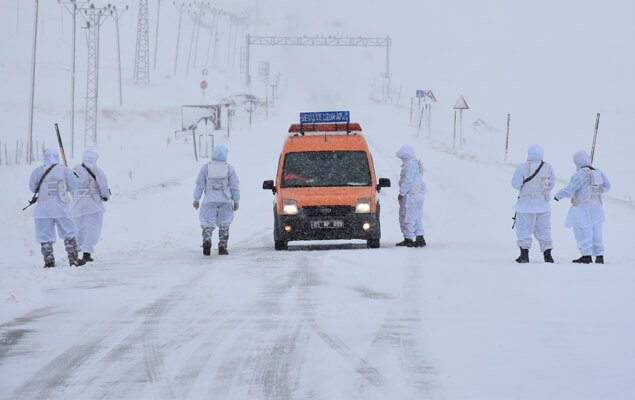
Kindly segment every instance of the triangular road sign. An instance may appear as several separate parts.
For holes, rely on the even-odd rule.
[[[465,109],[469,109],[469,107],[466,102],[466,101],[462,95],[461,95],[454,107],[454,109],[458,109],[460,110]]]

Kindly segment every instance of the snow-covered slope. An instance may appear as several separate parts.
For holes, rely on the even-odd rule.
[[[267,115],[259,109],[250,128],[247,114],[238,108],[232,133],[216,132],[215,140],[230,147],[229,159],[240,176],[242,201],[230,234],[229,257],[202,257],[197,212],[190,206],[194,180],[204,160],[194,161],[191,141],[173,135],[180,126],[180,105],[205,101],[198,87],[199,72],[172,74],[174,41],[168,44],[149,88],[131,84],[131,64],[127,64],[124,107],[117,107],[111,58],[105,60],[99,131],[100,166],[108,173],[112,191],[94,264],[77,269],[66,267],[61,242],[55,245],[59,268],[44,270],[33,230],[31,211],[19,211],[30,197],[26,184],[33,165],[0,165],[0,179],[6,192],[0,198],[0,398],[315,399],[351,398],[368,399],[627,399],[635,397],[635,346],[631,339],[635,320],[629,306],[634,301],[635,259],[631,249],[635,212],[630,184],[635,168],[629,164],[635,113],[622,92],[634,87],[633,78],[620,72],[633,65],[633,57],[614,50],[632,28],[621,21],[633,6],[617,0],[592,9],[576,1],[575,18],[564,20],[566,6],[550,4],[551,15],[493,1],[476,6],[466,2],[412,8],[373,1],[366,3],[369,19],[346,18],[323,8],[279,1],[277,8],[254,2],[247,12],[263,16],[252,22],[255,34],[311,34],[326,25],[328,33],[394,35],[394,85],[404,85],[400,104],[379,104],[368,99],[374,79],[382,70],[383,54],[361,50],[358,58],[342,64],[342,50],[321,50],[316,60],[310,52],[292,49],[254,55],[255,60],[269,58],[282,73],[281,97]],[[393,155],[402,143],[412,144],[425,165],[428,191],[425,207],[427,249],[394,248],[400,239],[395,188],[382,190],[382,248],[370,251],[360,242],[291,243],[289,252],[273,251],[271,193],[261,189],[262,181],[273,178],[285,132],[301,111],[347,108],[362,125],[371,146],[378,175],[398,182],[400,161]],[[514,163],[523,162],[528,143],[541,142],[562,186],[573,172],[572,152],[590,146],[594,115],[603,112],[596,161],[615,186],[605,199],[607,265],[571,265],[577,251],[571,230],[562,227],[568,204],[553,205],[554,265],[544,264],[536,248],[530,254],[532,264],[518,265],[511,215],[516,193],[510,186]],[[16,5],[1,4],[0,77],[4,90],[0,92],[0,114],[5,127],[0,140],[11,145],[26,136],[29,52],[28,5],[21,5],[19,32],[15,25]],[[39,66],[41,85],[36,97],[36,137],[53,144],[52,123],[60,121],[68,144],[68,56],[56,58],[69,44],[60,27],[69,21],[57,4],[42,5],[44,43]],[[430,136],[410,124],[409,95],[428,85],[440,100],[433,107],[433,129]],[[621,63],[584,65],[585,21],[602,21],[601,37],[617,40],[597,51],[620,58]],[[207,100],[244,92],[240,75],[214,68]],[[465,112],[465,144],[452,149],[452,104],[464,93],[472,109]],[[541,91],[533,72],[542,48],[545,56],[564,79],[552,78]],[[406,34],[425,10],[432,28],[446,21],[445,36],[431,29],[411,40]],[[504,163],[504,120],[509,111],[513,117],[510,163]],[[566,90],[586,83],[585,71],[597,71],[589,98]],[[130,61],[136,11],[131,10],[123,27]],[[480,118],[498,130],[471,129],[471,123]],[[531,16],[544,17],[542,33],[534,32]],[[454,61],[470,63],[471,72],[460,76]],[[499,54],[497,44],[516,44],[509,56]],[[164,4],[163,16],[174,22],[174,6]],[[342,13],[359,11],[359,4],[338,5]],[[568,48],[578,56],[561,57],[557,46]],[[500,30],[494,27],[502,14],[510,19]],[[63,44],[55,50],[46,42],[54,37]],[[164,29],[166,41],[173,40],[174,27]],[[73,163],[78,162],[83,143],[80,139]],[[512,59],[504,68],[495,63],[502,58]],[[104,48],[113,45],[104,33]]]

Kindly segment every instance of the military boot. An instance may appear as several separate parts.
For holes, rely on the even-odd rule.
[[[396,246],[401,247],[413,247],[415,246],[415,242],[412,239],[406,238],[405,237],[403,241],[396,244]]]
[[[426,245],[426,243],[423,235],[417,235],[414,241],[414,246],[412,247],[425,247]]]
[[[74,266],[78,267],[83,265],[87,262],[78,257],[78,253],[76,241],[75,237],[71,237],[64,240],[65,248],[67,252],[70,266]]]
[[[91,253],[84,252],[83,255],[82,260],[85,262],[92,262],[95,260],[91,257]]]
[[[227,246],[229,234],[229,226],[220,226],[219,229],[219,245],[218,254],[221,255],[228,255]]]
[[[543,252],[544,257],[544,261],[547,263],[554,263],[554,260],[551,254],[551,249],[548,249]]]
[[[591,256],[589,255],[585,255],[587,256],[581,256],[580,258],[572,260],[573,263],[589,264],[593,261]]]
[[[211,253],[211,246],[212,248],[211,241],[213,229],[214,228],[205,227],[207,228],[203,228],[202,232],[203,240],[203,254],[208,257]]]
[[[521,247],[520,251],[520,255],[515,261],[518,263],[529,263],[529,260],[528,255],[529,249],[522,249]]]
[[[44,263],[44,268],[50,268],[55,267],[55,260],[53,250],[53,243],[51,242],[44,242],[42,243],[41,244],[41,252],[44,258],[45,264]]]
[[[596,255],[595,263],[600,264],[604,264],[604,260],[603,255],[598,255],[597,257]]]

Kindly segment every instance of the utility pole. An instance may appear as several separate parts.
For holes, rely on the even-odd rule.
[[[30,95],[29,125],[29,132],[27,145],[28,149],[27,159],[29,164],[31,164],[33,160],[33,122],[34,106],[35,84],[36,59],[37,49],[37,41],[39,1],[35,0],[34,27],[33,39],[32,54],[31,88]]]
[[[180,10],[179,15],[177,34],[177,39],[176,50],[174,66],[174,76],[176,76],[177,70],[178,61],[179,49],[180,42],[181,28],[182,16],[183,12],[184,2],[179,5]],[[172,4],[176,5],[176,2]]]
[[[158,0],[157,9],[157,18],[156,29],[155,42],[154,61],[153,70],[156,71],[157,56],[158,48],[159,31],[160,13],[161,0]]]
[[[128,6],[126,5],[123,11],[119,10],[115,5],[110,5],[110,3],[107,7],[116,24],[117,49],[118,65],[118,71],[119,93],[119,106],[121,107],[123,103],[122,98],[122,84],[121,61],[121,52],[120,39],[119,20],[121,16],[124,12],[128,10]]]
[[[137,31],[137,35],[135,57],[134,74],[133,78],[135,83],[139,85],[145,85],[149,84],[149,40],[148,17],[148,0],[139,0],[139,9]]]

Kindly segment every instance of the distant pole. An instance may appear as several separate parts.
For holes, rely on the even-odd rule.
[[[121,57],[120,37],[119,22],[119,15],[117,15],[116,20],[117,45],[118,53],[118,67],[119,89],[119,105],[121,108],[122,104],[122,88]]]
[[[431,135],[431,103],[430,105],[427,101],[425,106],[426,108],[426,127],[428,132],[428,136],[430,139]]]
[[[457,123],[457,112],[455,109],[454,113],[454,117],[453,134],[453,149],[457,148],[456,147],[456,141]]]
[[[191,57],[194,43],[194,39],[198,22],[198,20],[196,17],[196,13],[197,12],[193,11],[194,17],[194,24],[192,28],[192,32],[189,49],[187,61],[186,73],[186,77],[188,76],[191,63]]]
[[[418,125],[418,129],[417,133],[418,137],[420,135],[420,131],[422,123],[424,112],[424,108],[421,108],[420,117]]]
[[[595,126],[593,139],[591,153],[591,162],[593,162],[596,143],[599,125],[600,115],[600,113],[597,113],[596,116],[596,121]]]
[[[179,53],[179,49],[181,30],[181,26],[183,10],[184,4],[180,4],[180,9],[178,27],[176,50],[174,66],[174,75],[176,75],[177,71],[178,57]]]
[[[153,70],[156,71],[157,57],[158,47],[159,31],[160,11],[161,0],[158,0],[157,11],[157,21],[156,25],[155,42],[154,60],[153,63]]]
[[[510,115],[508,112],[507,116],[506,133],[505,152],[505,163],[507,163],[508,158],[508,154],[510,127]]]
[[[29,127],[28,144],[27,148],[28,152],[27,157],[28,163],[31,164],[33,156],[32,146],[33,142],[33,129],[34,107],[35,83],[37,44],[38,13],[39,11],[39,1],[35,0],[34,27],[32,51],[32,61],[31,82],[30,99],[29,122]]]
[[[76,67],[76,24],[77,6],[75,2],[73,2],[73,22],[72,45],[72,61],[71,84],[71,150],[71,157],[74,157],[75,141],[75,128],[74,130],[75,122],[75,89]]]

